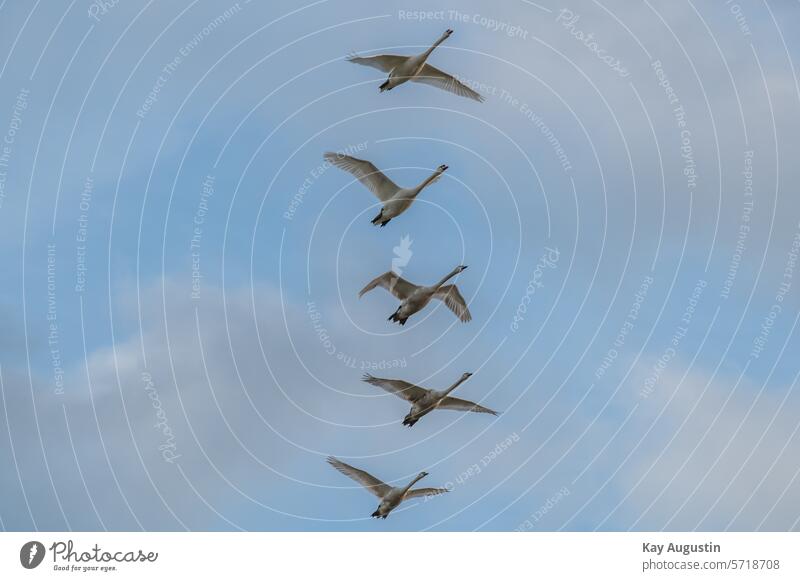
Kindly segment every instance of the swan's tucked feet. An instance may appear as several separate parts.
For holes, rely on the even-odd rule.
[[[371,517],[378,518],[380,518],[380,515],[377,509],[376,511],[372,513]]]
[[[409,317],[401,318],[400,319],[398,315],[400,308],[399,306],[398,309],[391,315],[387,318],[387,320],[399,323],[400,325],[404,325],[408,318]]]
[[[387,80],[381,85],[379,87],[380,92],[382,92],[386,90],[390,90],[389,83],[389,81]]]
[[[403,426],[404,425],[411,427],[418,421],[418,418],[412,418],[406,417],[403,422]]]
[[[383,217],[383,210],[381,210],[381,212],[370,222],[374,225],[379,225],[382,227],[386,225],[391,219],[391,218],[384,220]]]

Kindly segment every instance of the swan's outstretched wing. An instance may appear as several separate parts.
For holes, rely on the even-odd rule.
[[[372,493],[380,498],[385,495],[393,488],[366,472],[349,465],[341,461],[334,457],[328,457],[327,462],[339,471],[363,486]]]
[[[484,97],[454,77],[442,71],[431,65],[426,63],[419,74],[411,79],[412,81],[430,85],[458,95],[472,99],[480,102],[484,102]]]
[[[488,413],[497,416],[498,412],[482,406],[470,401],[447,396],[438,404],[438,409],[452,410],[468,412]]]
[[[368,161],[345,155],[332,152],[326,152],[323,157],[326,161],[339,168],[352,174],[380,200],[384,203],[391,198],[400,188],[390,179],[381,172],[375,165]]]
[[[394,272],[389,271],[377,277],[367,284],[359,293],[359,298],[368,292],[379,286],[386,289],[398,299],[403,300],[409,297],[418,287],[402,278]]]
[[[418,497],[434,496],[448,492],[450,491],[446,488],[419,488],[417,489],[413,489],[407,492],[404,498],[405,500]]]
[[[366,382],[379,387],[387,392],[395,395],[407,401],[412,403],[425,395],[427,390],[402,380],[378,378],[366,373],[362,379]]]
[[[389,73],[399,65],[406,61],[408,57],[404,56],[387,54],[368,57],[361,57],[356,54],[351,54],[347,59],[349,62],[378,69],[384,72]]]
[[[439,288],[437,292],[433,296],[438,299],[443,301],[450,310],[463,322],[467,322],[471,320],[471,315],[466,304],[465,300],[455,285],[446,285]]]

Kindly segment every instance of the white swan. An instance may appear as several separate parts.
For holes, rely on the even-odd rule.
[[[393,487],[379,480],[365,471],[356,468],[341,461],[334,457],[328,457],[327,462],[339,471],[360,484],[380,499],[380,504],[371,516],[377,518],[386,518],[390,512],[404,501],[412,498],[436,495],[448,492],[447,488],[426,488],[410,489],[415,483],[429,474],[423,471],[419,474],[405,487]]]
[[[402,380],[378,378],[368,374],[364,375],[363,380],[405,400],[412,405],[411,409],[404,419],[402,424],[411,427],[422,417],[436,409],[454,410],[468,412],[488,413],[497,416],[497,412],[470,401],[452,397],[448,395],[473,374],[465,372],[456,382],[444,391],[439,391],[423,388]]]
[[[397,298],[401,300],[400,307],[387,319],[403,325],[410,316],[420,311],[434,298],[444,301],[447,307],[463,322],[471,321],[471,315],[464,299],[455,284],[445,285],[446,281],[468,268],[464,264],[457,267],[433,286],[420,286],[413,284],[391,271],[385,273],[377,277],[367,284],[359,293],[359,299],[366,293],[379,286],[386,289]]]
[[[388,78],[379,88],[381,92],[391,89],[409,80],[430,85],[458,95],[482,102],[484,97],[464,84],[454,77],[425,62],[436,47],[449,37],[453,31],[448,29],[431,47],[421,54],[413,56],[406,56],[385,54],[368,57],[362,57],[355,55],[348,57],[348,61],[361,65],[373,67],[389,74]]]
[[[352,174],[380,200],[383,204],[381,211],[371,222],[376,225],[384,226],[393,218],[397,217],[409,208],[419,193],[426,187],[438,180],[444,171],[448,169],[448,165],[442,165],[437,168],[434,173],[417,186],[410,188],[401,188],[385,175],[374,165],[368,161],[345,155],[332,152],[326,152],[323,157],[327,161],[333,165]]]

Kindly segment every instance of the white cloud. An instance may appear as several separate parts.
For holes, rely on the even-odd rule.
[[[634,455],[622,472],[623,478],[617,484],[622,494],[632,493],[623,508],[630,525],[637,529],[706,530],[785,530],[798,526],[796,509],[800,504],[800,482],[796,478],[800,469],[800,437],[795,410],[800,397],[796,386],[757,382],[723,373],[715,376],[696,368],[690,370],[685,378],[677,362],[663,374],[651,397],[641,401],[634,419],[642,433],[652,428],[650,434],[641,440],[641,453]],[[638,397],[638,384],[635,380],[633,398]],[[649,370],[642,367],[639,379]]]

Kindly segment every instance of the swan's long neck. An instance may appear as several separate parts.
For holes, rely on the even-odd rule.
[[[414,191],[414,195],[418,195],[422,190],[435,181],[441,176],[441,172],[437,170],[430,176],[417,186]]]
[[[443,392],[443,397],[445,397],[454,390],[469,377],[462,377]]]
[[[424,477],[424,475],[420,474],[415,477],[403,490],[403,494],[405,495],[411,488],[411,487]]]
[[[437,289],[444,285],[447,281],[456,275],[460,271],[458,267],[457,267],[447,275],[440,280],[435,286],[433,287]]]
[[[450,36],[445,33],[439,39],[434,42],[432,46],[423,53],[424,58],[427,59],[433,51],[436,48]]]

